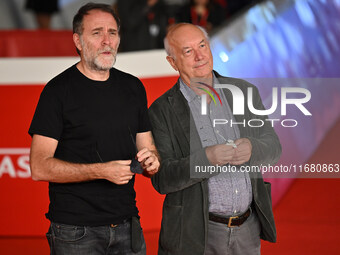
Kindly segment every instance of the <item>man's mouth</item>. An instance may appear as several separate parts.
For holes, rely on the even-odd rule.
[[[194,66],[194,68],[200,68],[204,67],[207,63],[207,62],[203,63],[200,63]]]
[[[100,51],[99,50],[99,54],[108,55],[114,55],[114,50],[110,48],[105,48],[107,49],[104,49]]]

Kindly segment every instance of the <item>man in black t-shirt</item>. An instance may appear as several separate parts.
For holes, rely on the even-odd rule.
[[[160,165],[158,154],[153,141],[147,110],[147,103],[145,90],[138,78],[113,68],[120,40],[119,31],[119,20],[109,5],[89,3],[80,8],[73,21],[73,39],[81,60],[48,82],[41,95],[29,130],[32,140],[30,159],[32,178],[39,181],[48,181],[50,201],[49,210],[46,216],[51,222],[47,236],[52,254],[145,254],[145,243],[138,219],[138,210],[136,206],[134,184],[134,176],[136,171],[150,177],[157,172]]]

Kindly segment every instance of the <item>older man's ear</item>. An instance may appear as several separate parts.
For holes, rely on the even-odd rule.
[[[178,72],[178,69],[175,63],[175,61],[173,57],[171,56],[167,56],[166,58],[167,60],[176,72],[177,70]]]

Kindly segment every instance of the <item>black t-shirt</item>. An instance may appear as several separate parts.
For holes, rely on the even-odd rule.
[[[136,153],[136,148],[131,138],[130,131],[134,137],[138,133],[150,131],[151,129],[147,111],[147,103],[145,89],[138,78],[113,68],[110,71],[110,78],[106,81],[95,81],[87,78],[74,65],[50,81],[45,87],[40,97],[29,131],[30,135],[37,134],[53,138],[59,141],[54,157],[62,160],[75,163],[96,163],[104,161],[133,159]],[[49,190],[50,202],[49,211],[45,216],[52,221],[66,224],[96,226],[117,223],[129,217],[138,215],[136,204],[133,178],[127,185],[117,185],[106,180],[99,180],[77,183],[49,183]]]

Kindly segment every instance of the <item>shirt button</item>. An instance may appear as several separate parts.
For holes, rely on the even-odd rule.
[[[236,188],[235,193],[238,194],[238,190]]]
[[[238,213],[237,212],[237,210],[234,210],[234,214]]]

